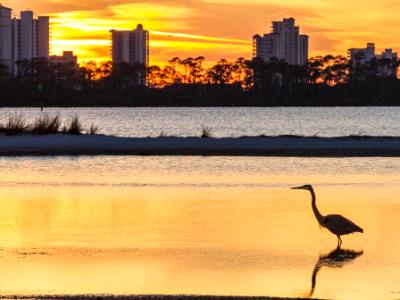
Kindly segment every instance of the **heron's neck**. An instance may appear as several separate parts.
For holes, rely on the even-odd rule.
[[[325,226],[324,221],[323,223],[324,218],[319,211],[316,205],[316,197],[313,189],[311,189],[310,192],[311,192],[312,200],[312,206],[313,212],[318,222],[321,226]]]

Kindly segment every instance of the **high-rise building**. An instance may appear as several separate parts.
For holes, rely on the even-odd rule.
[[[11,70],[12,66],[12,48],[11,46],[12,42],[11,27],[12,29],[11,14],[11,9],[3,6],[0,3],[0,64],[8,66]]]
[[[135,30],[127,31],[111,30],[112,40],[112,63],[119,63],[124,62],[132,64],[133,63],[141,63],[148,67],[149,63],[149,32],[143,29],[143,27],[140,23]]]
[[[11,17],[11,9],[5,7],[0,5],[0,63],[8,65],[13,72],[16,73],[16,62],[20,60],[27,59],[29,60],[33,58],[40,57],[48,58],[49,54],[49,17],[39,17],[35,19],[32,11],[22,11],[19,19]]]
[[[29,60],[33,58],[40,57],[48,58],[49,54],[49,17],[45,16],[42,16],[35,19],[32,11],[21,11],[20,19],[14,18],[12,22],[13,50],[13,58],[14,62],[25,59]]]
[[[375,58],[375,44],[373,43],[368,43],[366,48],[352,48],[348,50],[348,54],[350,59],[352,60],[354,64],[358,62],[363,63],[368,62],[374,58]]]
[[[256,34],[253,38],[253,56],[267,61],[273,58],[283,59],[288,63],[294,65],[303,65],[307,63],[308,59],[308,50],[309,46],[308,39],[309,39],[307,35],[301,35],[298,26],[295,26],[295,19],[291,18],[281,20],[272,22],[272,33],[267,33],[262,36]]]
[[[53,55],[49,57],[49,61],[55,64],[72,64],[78,66],[78,57],[75,55],[74,55],[73,51],[63,51],[63,55],[57,56],[59,55]]]
[[[367,63],[374,59],[381,61],[377,66],[377,74],[375,75],[382,76],[397,76],[398,69],[397,64],[393,64],[392,61],[398,59],[398,54],[391,49],[386,49],[380,54],[376,54],[376,49],[374,43],[368,43],[366,48],[352,48],[348,50],[348,54],[353,68],[357,68],[357,65]]]

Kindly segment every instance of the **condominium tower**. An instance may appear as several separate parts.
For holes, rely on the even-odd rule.
[[[112,63],[119,63],[124,62],[132,64],[133,63],[141,63],[148,67],[149,63],[149,32],[143,29],[143,27],[140,23],[135,30],[127,31],[111,30],[112,40]]]
[[[288,63],[294,65],[303,65],[307,63],[308,57],[308,50],[309,46],[308,39],[309,39],[307,35],[301,35],[298,26],[295,26],[295,18],[288,18],[281,21],[276,21],[272,22],[272,33],[267,33],[262,36],[256,34],[253,38],[253,56],[267,61],[273,58],[283,59]]]
[[[0,64],[5,65],[11,68],[12,64],[12,28],[11,13],[11,9],[3,6],[0,3]]]
[[[0,63],[7,65],[14,73],[16,69],[16,62],[22,60],[27,59],[29,60],[33,58],[40,57],[49,58],[49,17],[45,16],[34,18],[32,11],[22,11],[19,18],[11,18],[11,9],[5,7],[0,5]]]
[[[36,20],[33,16],[33,11],[22,11],[19,19],[15,18],[12,20],[13,26],[12,25],[13,47],[13,60],[16,61],[26,59],[31,59],[37,57],[49,57],[49,17],[45,16],[39,16]]]
[[[398,54],[391,49],[390,48],[386,49],[379,55],[376,54],[375,45],[374,43],[368,43],[366,48],[352,48],[348,50],[348,54],[353,63],[359,62],[363,63],[368,62],[374,58],[379,59],[396,59],[398,58]]]
[[[360,65],[358,64],[363,64],[376,60],[380,62],[377,65],[377,70],[376,75],[381,76],[390,76],[397,77],[398,70],[397,61],[398,57],[398,53],[389,48],[385,49],[381,54],[376,54],[376,49],[374,43],[368,43],[366,48],[354,48],[348,49],[348,56],[351,61],[352,69],[352,74],[356,68]]]

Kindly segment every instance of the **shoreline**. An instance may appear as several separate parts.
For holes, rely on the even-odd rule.
[[[250,137],[224,138],[174,137],[150,137],[146,138],[120,137],[101,135],[78,135],[53,134],[49,135],[24,135],[10,136],[0,135],[0,156],[71,156],[126,155],[153,156],[266,156],[291,157],[400,157],[400,137],[383,137],[361,136],[337,137],[270,136]]]
[[[222,296],[200,295],[120,295],[122,296],[116,295],[25,295],[0,295],[0,299],[11,299],[34,300],[38,299],[45,300],[109,300],[284,300],[307,299],[312,299],[310,298],[292,298],[286,297],[252,296]]]

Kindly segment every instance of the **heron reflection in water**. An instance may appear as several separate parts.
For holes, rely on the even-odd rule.
[[[310,292],[308,297],[312,297],[316,286],[317,278],[318,273],[322,267],[335,268],[340,268],[347,264],[351,262],[355,259],[363,254],[363,251],[359,251],[340,249],[338,246],[338,248],[329,253],[330,254],[320,256],[320,257],[314,268],[312,275],[312,284]]]

